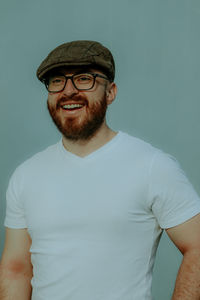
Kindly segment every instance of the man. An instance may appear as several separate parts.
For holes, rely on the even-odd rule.
[[[108,127],[105,116],[107,108],[115,99],[117,88],[114,82],[115,69],[113,57],[109,50],[99,43],[92,41],[74,41],[60,46],[53,50],[41,64],[37,71],[37,77],[45,84],[48,91],[48,110],[54,122],[62,135],[62,140],[56,144],[37,154],[17,168],[10,181],[7,193],[6,232],[5,248],[1,259],[1,300],[143,300],[152,299],[151,294],[152,270],[159,239],[164,228],[183,255],[183,259],[176,283],[173,300],[196,300],[200,298],[200,200],[175,160],[147,143],[122,132],[115,132]]]

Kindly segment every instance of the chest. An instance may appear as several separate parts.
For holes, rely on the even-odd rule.
[[[86,171],[85,168],[78,166],[71,168],[60,168],[59,172],[54,170],[49,170],[48,174],[45,172],[33,177],[24,192],[24,202],[27,222],[30,233],[45,236],[49,234],[58,233],[71,234],[74,236],[78,236],[86,234],[90,236],[96,234],[109,236],[111,234],[117,236],[132,230],[139,224],[152,218],[150,211],[146,206],[146,199],[148,186],[146,176],[146,172],[133,167],[122,165],[120,167],[111,165],[112,167],[99,166],[98,168],[88,167]]]

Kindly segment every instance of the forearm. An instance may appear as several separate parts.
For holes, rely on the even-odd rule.
[[[27,272],[14,273],[16,272],[11,272],[5,268],[1,266],[0,267],[0,300],[30,300],[31,298],[31,291],[32,293],[31,285],[31,275],[26,273]]]
[[[174,292],[172,299],[173,300],[199,300],[200,298],[200,250],[194,250],[184,254],[182,263],[180,267],[176,281]]]

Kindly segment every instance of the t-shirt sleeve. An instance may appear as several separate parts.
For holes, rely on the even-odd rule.
[[[149,198],[151,208],[161,228],[166,229],[180,224],[186,221],[199,213],[200,213],[200,199],[196,192],[183,171],[178,163],[175,158],[159,151],[154,157],[151,167],[150,173]]]
[[[6,194],[6,215],[4,223],[5,226],[9,228],[19,229],[22,228],[27,228],[24,209],[24,204],[23,204],[21,195],[23,182],[22,177],[18,171],[18,168],[13,174],[11,177]]]

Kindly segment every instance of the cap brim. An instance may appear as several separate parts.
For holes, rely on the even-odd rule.
[[[36,74],[39,80],[42,81],[45,77],[46,74],[52,70],[60,67],[68,67],[72,68],[70,67],[85,66],[94,66],[94,64],[90,62],[64,62],[62,63],[56,63],[42,69],[37,71],[37,74]]]

